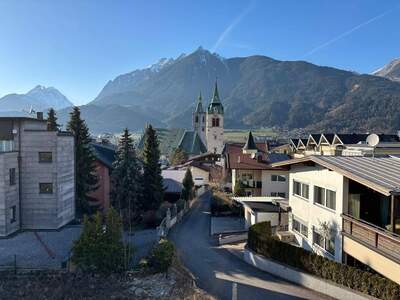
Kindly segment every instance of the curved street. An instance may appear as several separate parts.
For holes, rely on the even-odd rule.
[[[216,239],[210,236],[210,213],[209,209],[210,193],[206,191],[194,204],[191,210],[184,220],[173,229],[170,234],[170,238],[176,245],[180,256],[185,265],[195,276],[197,285],[218,299],[244,299],[248,300],[253,299],[330,299],[318,293],[282,280],[249,265],[228,251],[218,246]]]

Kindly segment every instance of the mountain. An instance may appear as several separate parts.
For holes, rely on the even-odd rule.
[[[164,127],[167,125],[160,121],[164,116],[150,110],[143,110],[142,108],[133,106],[124,106],[111,104],[106,107],[95,105],[84,105],[80,107],[82,117],[86,122],[92,134],[109,133],[120,133],[124,128],[128,128],[131,130],[142,130],[145,124],[150,123],[157,127]],[[58,123],[62,125],[64,129],[70,118],[70,113],[72,110],[72,106],[64,109],[57,111]]]
[[[46,87],[39,85],[34,88],[25,94],[10,94],[0,98],[0,111],[28,111],[31,107],[37,111],[45,111],[52,107],[55,109],[61,109],[66,107],[73,106],[72,102],[71,102],[60,92],[56,89],[52,87]]]
[[[101,92],[88,106],[95,105],[107,111],[110,105],[133,106],[151,115],[170,127],[191,127],[191,115],[199,90],[203,95],[203,99],[210,99],[214,82],[217,76],[221,99],[225,107],[226,128],[251,128],[276,126],[289,129],[302,128],[309,130],[330,130],[346,132],[363,132],[370,131],[385,132],[400,129],[400,83],[395,82],[378,76],[357,74],[353,72],[315,65],[304,61],[281,61],[259,55],[245,57],[223,58],[200,47],[191,54],[182,55],[175,59],[164,59],[154,65],[122,75],[107,83]],[[113,127],[117,119],[108,118],[108,124]]]
[[[374,74],[373,75],[384,77],[394,81],[400,82],[400,58],[393,60],[389,63],[381,68],[372,73]]]

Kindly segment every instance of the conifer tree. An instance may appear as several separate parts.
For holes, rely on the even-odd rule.
[[[50,131],[59,131],[59,124],[57,124],[57,119],[55,111],[53,108],[50,108],[48,112],[47,123],[47,130]]]
[[[89,206],[87,194],[92,191],[97,189],[97,185],[98,179],[95,172],[95,158],[90,147],[90,143],[91,141],[88,128],[84,120],[81,119],[79,107],[74,107],[73,111],[70,114],[70,120],[67,126],[67,130],[73,134],[75,139],[75,163],[76,197],[76,209],[78,216],[89,212],[90,207]]]
[[[245,189],[243,183],[243,182],[239,180],[239,181],[236,182],[235,187],[233,192],[234,196],[239,197],[247,196],[246,195]]]
[[[163,179],[161,175],[160,156],[159,144],[157,136],[155,131],[150,124],[146,129],[144,138],[143,161],[144,172],[143,176],[144,182],[144,191],[143,206],[145,210],[157,210],[163,200],[164,194]]]
[[[187,168],[183,182],[182,181],[183,187],[181,197],[183,199],[187,201],[193,199],[193,193],[194,183],[192,175],[190,168]]]
[[[123,217],[125,224],[131,224],[132,220],[138,216],[140,211],[140,201],[143,194],[141,170],[136,154],[132,139],[128,129],[125,129],[123,134],[119,142],[116,159],[113,165],[113,170],[111,176],[112,187],[111,196],[114,207],[119,210],[119,212]]]

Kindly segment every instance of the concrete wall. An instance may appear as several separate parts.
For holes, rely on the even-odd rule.
[[[400,265],[392,260],[391,260],[361,244],[347,237],[343,237],[343,251],[348,254],[352,256],[358,260],[369,266],[384,276],[399,284],[400,284]]]
[[[244,260],[248,263],[262,270],[279,277],[310,289],[337,299],[355,300],[376,299],[345,287],[337,285],[328,281],[320,279],[312,275],[300,271],[266,258],[256,254],[249,249],[245,249],[244,254]]]
[[[289,191],[289,172],[287,171],[282,171],[262,170],[262,189],[261,196],[271,196],[272,191],[273,192],[279,193],[285,193],[286,197],[288,197]],[[286,176],[286,181],[284,182],[273,182],[271,179],[271,175],[282,175]]]
[[[0,153],[0,236],[6,236],[20,229],[19,206],[19,191],[18,168],[18,152],[9,152],[7,153]],[[15,184],[10,186],[10,180],[9,171],[11,168],[15,168]],[[11,209],[14,205],[16,209],[16,220],[13,222],[12,220]]]
[[[206,120],[206,132],[207,148],[208,152],[209,152],[213,153],[215,148],[217,154],[221,154],[223,149],[224,143],[224,117],[223,115],[215,114],[211,114],[207,113]],[[219,118],[219,127],[212,127],[212,119],[215,118]]]
[[[292,230],[292,218],[289,218],[289,230],[293,232],[299,244],[304,248],[315,252],[328,258],[334,259],[338,262],[342,262],[342,241],[341,234],[342,220],[341,215],[344,211],[345,206],[347,211],[347,203],[348,181],[345,177],[335,172],[331,171],[319,166],[298,166],[293,166],[290,172],[289,197],[289,204],[292,209],[291,216],[295,216],[307,224],[308,228],[308,238]],[[313,227],[320,230],[322,222],[326,222],[334,230],[335,238],[335,253],[334,257],[322,249],[318,246],[313,244]],[[314,185],[329,189],[336,192],[336,210],[332,210],[318,204],[314,204]],[[295,180],[309,185],[309,199],[305,199],[293,194],[293,181]]]
[[[192,167],[194,166],[190,167],[192,174],[193,180],[196,186],[208,185],[209,183],[209,172],[196,167]],[[201,178],[203,179],[200,179]]]

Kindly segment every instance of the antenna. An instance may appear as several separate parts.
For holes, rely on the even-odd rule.
[[[372,153],[374,158],[374,152],[376,145],[378,145],[380,140],[378,135],[376,134],[371,134],[367,136],[366,140],[367,144],[373,147],[373,151]]]

